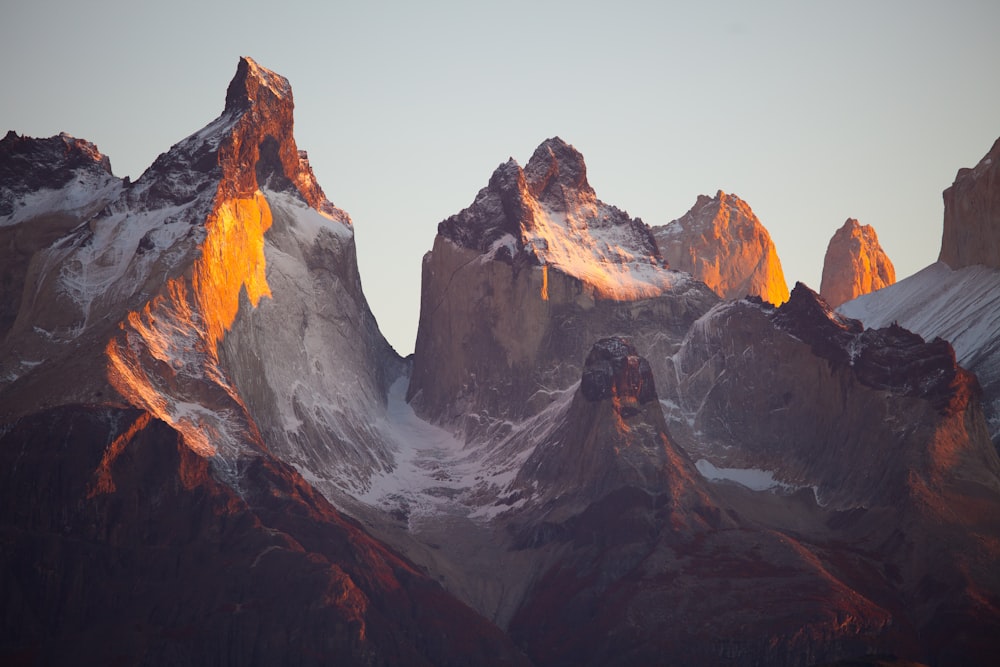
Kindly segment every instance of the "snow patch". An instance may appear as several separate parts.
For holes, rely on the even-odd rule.
[[[274,191],[267,189],[262,190],[268,203],[276,213],[280,211],[286,214],[291,223],[290,227],[297,237],[311,245],[315,243],[320,234],[324,232],[330,233],[335,237],[346,241],[354,237],[353,229],[347,221],[339,219],[310,207],[307,203],[291,193]]]
[[[6,216],[0,216],[0,227],[13,226],[30,219],[60,212],[71,214],[94,214],[101,207],[116,196],[122,187],[121,181],[109,174],[78,170],[70,182],[60,189],[44,189],[27,193],[15,200],[13,212]]]
[[[569,212],[561,212],[542,204],[532,202],[533,214],[533,228],[522,231],[524,247],[535,254],[541,262],[551,265],[593,286],[604,296],[617,299],[630,300],[658,295],[688,281],[689,275],[666,269],[655,256],[643,253],[641,240],[636,239],[636,230],[629,224],[617,224],[623,213],[599,202]]]

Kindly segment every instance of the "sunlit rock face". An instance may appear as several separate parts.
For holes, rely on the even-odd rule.
[[[860,225],[856,219],[848,219],[829,241],[824,261],[820,294],[830,307],[835,308],[857,297],[884,288],[896,282],[895,271],[892,263],[880,245],[874,229],[871,225]]]
[[[6,326],[0,349],[0,455],[7,471],[0,522],[19,548],[0,557],[5,623],[0,659],[57,664],[85,657],[95,662],[288,664],[484,664],[494,659],[520,665],[524,660],[502,633],[334,509],[328,499],[361,488],[390,458],[378,426],[388,384],[405,369],[381,336],[360,289],[350,219],[326,200],[292,134],[292,90],[285,79],[244,57],[240,62],[219,118],[165,152],[135,183],[117,180],[93,145],[66,137],[35,141],[8,135],[0,152],[0,232],[11,245],[0,248],[0,267],[20,270],[2,292]],[[469,643],[453,647],[444,635],[454,632]]]
[[[844,509],[890,504],[937,486],[952,475],[969,476],[994,489],[1000,465],[990,444],[979,400],[979,387],[974,376],[957,366],[951,345],[940,339],[929,342],[898,326],[865,330],[860,322],[836,315],[817,295],[800,283],[793,291],[790,300],[780,308],[747,300],[719,305],[695,324],[674,360],[681,378],[674,400],[679,407],[668,412],[668,423],[681,444],[696,458],[705,458],[718,467],[767,469],[788,486],[813,488],[819,503]]]
[[[736,299],[751,295],[777,305],[789,299],[788,289],[775,247],[768,233],[748,204],[735,195],[718,191],[715,197],[700,195],[694,205],[684,216],[665,225],[654,227],[653,232],[660,251],[671,268],[689,273],[709,286],[716,294],[725,299]]]
[[[432,251],[424,257],[420,320],[408,397],[421,414],[473,434],[482,433],[493,425],[537,413],[580,377],[584,359],[594,340],[619,333],[629,333],[646,355],[669,356],[691,323],[717,300],[709,290],[686,275],[665,268],[646,224],[599,200],[588,183],[582,155],[557,137],[543,142],[523,169],[512,160],[499,166],[470,207],[440,223]]]
[[[974,168],[960,169],[953,184],[944,191],[944,225],[939,259],[955,271],[973,265],[981,265],[1000,270],[1000,138],[989,151]]]
[[[360,289],[350,218],[327,201],[293,135],[293,96],[287,80],[244,57],[228,89],[222,116],[157,158],[136,183],[122,184],[107,174],[107,161],[91,146],[63,137],[45,141],[65,145],[63,158],[45,184],[82,191],[70,219],[85,220],[33,254],[22,293],[38,295],[23,303],[4,344],[5,384],[0,387],[13,413],[32,405],[43,391],[49,404],[109,398],[112,394],[159,417],[183,433],[191,448],[237,474],[237,459],[264,447],[324,480],[328,491],[351,486],[363,488],[371,471],[384,467],[389,455],[373,424],[384,404],[387,385],[403,368],[379,332]],[[40,225],[21,219],[31,211],[49,211],[28,199],[2,229],[17,233]],[[53,381],[65,364],[80,368],[81,382],[68,384]],[[16,200],[27,185],[5,187],[4,201]],[[13,168],[20,143],[8,137]]]

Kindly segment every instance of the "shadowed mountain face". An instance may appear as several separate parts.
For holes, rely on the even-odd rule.
[[[358,524],[340,514],[287,465],[267,456],[245,461],[238,489],[219,480],[209,461],[193,452],[174,429],[141,411],[80,406],[55,409],[22,420],[0,438],[0,458],[4,472],[2,529],[4,545],[0,557],[4,626],[0,657],[29,664],[129,664],[172,665],[182,663],[295,664],[528,664],[498,629],[453,599],[434,582],[368,536]]]
[[[352,221],[328,201],[294,140],[292,90],[285,78],[243,58],[219,118],[166,151],[135,183],[115,178],[96,146],[67,136],[33,140],[10,133],[0,143],[0,642],[3,664],[809,665],[891,654],[903,660],[945,665],[993,664],[1000,632],[1000,462],[987,434],[978,383],[945,340],[925,340],[896,324],[866,330],[799,284],[781,307],[729,291],[721,298],[696,277],[667,267],[653,229],[595,197],[581,153],[558,137],[544,141],[523,168],[512,160],[500,165],[469,207],[441,222],[424,270],[416,355],[405,362],[385,343],[365,300],[356,264]],[[751,274],[745,255],[766,259],[759,222],[739,199],[721,193],[684,217],[708,245],[686,244],[693,256],[735,285]],[[987,320],[972,345],[955,344],[961,359],[989,359]],[[970,292],[949,302],[973,309],[983,294]]]

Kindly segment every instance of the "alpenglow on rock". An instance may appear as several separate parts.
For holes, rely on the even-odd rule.
[[[1000,138],[973,169],[963,168],[959,170],[953,185],[944,191],[944,226],[939,261],[945,262],[953,271],[976,264],[1000,269]]]
[[[437,422],[450,422],[469,434],[534,414],[579,379],[583,361],[594,340],[627,331],[650,358],[664,359],[675,351],[690,324],[718,300],[707,287],[681,272],[669,270],[660,257],[649,226],[620,209],[599,200],[587,180],[583,156],[560,138],[551,138],[539,145],[523,169],[512,158],[498,167],[469,207],[440,222],[432,251],[424,256],[420,316],[412,373],[407,395],[418,414]]]
[[[862,225],[855,219],[849,218],[830,240],[824,262],[820,294],[833,309],[857,297],[894,284],[896,279],[894,266],[880,245],[874,229],[871,225]]]
[[[789,292],[775,247],[768,233],[748,204],[738,197],[719,190],[714,198],[701,194],[692,208],[682,217],[662,226],[652,227],[660,251],[671,268],[689,273],[709,286],[716,294],[725,299],[741,298],[748,295],[759,297],[778,306],[789,298]]]

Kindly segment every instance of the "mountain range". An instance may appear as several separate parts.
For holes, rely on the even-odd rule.
[[[0,582],[0,661],[9,664],[696,665],[993,664],[1000,649],[1000,335],[997,146],[947,191],[941,262],[899,282],[872,229],[849,219],[830,242],[821,296],[800,282],[788,290],[774,244],[748,204],[735,195],[700,196],[686,215],[656,228],[597,198],[580,152],[557,136],[543,141],[525,165],[503,161],[465,209],[441,221],[422,264],[420,314],[414,355],[402,359],[384,339],[364,297],[349,214],[330,203],[294,138],[292,90],[286,78],[242,57],[218,118],[164,152],[135,182],[117,177],[95,145],[65,134],[40,140],[9,132],[0,143]]]

